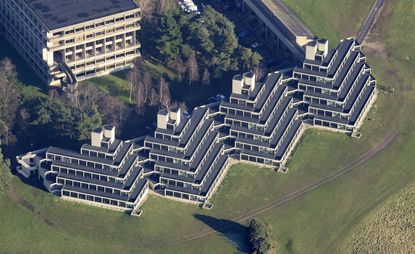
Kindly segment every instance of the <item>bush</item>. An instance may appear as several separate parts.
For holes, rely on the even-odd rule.
[[[250,222],[249,229],[249,242],[251,249],[253,253],[258,254],[268,253],[272,248],[271,229],[269,224],[265,223],[258,219],[254,219]]]

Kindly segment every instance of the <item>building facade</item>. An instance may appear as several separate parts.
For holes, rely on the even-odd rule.
[[[150,191],[156,195],[192,203],[210,206],[209,199],[233,162],[242,161],[277,169],[281,172],[288,171],[285,166],[294,148],[306,128],[316,127],[346,133],[352,136],[358,136],[360,126],[377,95],[376,82],[357,42],[351,38],[342,41],[337,48],[329,50],[327,39],[315,41],[306,45],[306,57],[302,66],[275,72],[268,74],[263,82],[258,82],[253,72],[235,76],[232,81],[232,93],[229,100],[202,106],[195,108],[190,116],[185,116],[177,106],[160,111],[157,116],[157,128],[153,135],[126,141],[116,140],[114,126],[104,126],[91,132],[91,143],[83,145],[79,153],[52,147],[16,157],[19,164],[17,171],[25,177],[38,177],[50,192],[68,199],[130,212],[139,215],[139,207]]]
[[[265,41],[279,50],[282,49],[281,52],[288,51],[293,58],[301,62],[304,56],[304,46],[315,38],[315,36],[283,2],[279,0],[238,0],[238,4],[242,10],[247,16],[256,17],[256,20],[262,24],[261,32]]]
[[[137,39],[137,32],[140,28],[139,22],[141,18],[140,8],[134,0],[106,1],[91,0],[87,1],[45,0],[0,0],[0,19],[5,38],[9,40],[43,80],[51,86],[73,86],[78,81],[107,74],[119,70],[133,66],[134,60],[140,56],[140,45]]]

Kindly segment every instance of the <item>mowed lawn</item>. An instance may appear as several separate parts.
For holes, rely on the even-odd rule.
[[[33,206],[33,211],[4,195],[0,195],[0,250],[6,253],[166,253],[231,253],[244,248],[245,226],[247,221],[237,222],[235,218],[310,184],[327,175],[343,168],[373,146],[383,140],[384,135],[392,131],[399,131],[398,137],[380,154],[338,179],[297,199],[263,213],[259,216],[271,224],[279,253],[345,253],[347,249],[344,244],[357,225],[389,196],[415,180],[414,159],[415,144],[414,121],[411,116],[415,107],[415,67],[414,63],[415,49],[408,43],[414,36],[411,31],[415,21],[413,4],[411,0],[397,1],[388,1],[387,14],[377,28],[373,39],[384,41],[386,48],[390,48],[385,56],[373,49],[367,55],[381,86],[392,85],[395,89],[394,94],[381,90],[377,101],[362,129],[363,135],[361,139],[352,139],[344,135],[314,130],[307,131],[296,150],[289,164],[289,172],[285,175],[278,174],[273,170],[240,164],[232,168],[213,199],[214,206],[213,210],[203,210],[197,207],[151,196],[144,205],[142,218],[135,218],[119,213],[63,201],[31,186],[24,184],[17,179],[13,181],[15,190]],[[219,232],[189,242],[181,240],[211,227]],[[232,227],[226,230],[215,227],[222,222],[231,223]],[[332,33],[339,37],[335,29],[329,27],[321,33]],[[323,22],[325,17],[314,13],[315,18]],[[314,1],[317,6],[321,1]]]
[[[375,0],[283,0],[284,3],[295,12],[302,21],[320,38],[328,38],[331,42],[331,46],[335,47],[337,42],[342,39],[349,37],[355,37],[369,12]]]

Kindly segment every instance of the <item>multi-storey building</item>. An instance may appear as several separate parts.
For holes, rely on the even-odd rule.
[[[52,1],[46,0],[0,0],[0,21],[5,37],[9,40],[44,81],[51,86],[72,85],[79,81],[105,74],[133,66],[134,61],[140,54],[139,50],[140,46],[135,35],[140,28],[139,22],[141,18],[140,9],[134,0],[103,1],[95,0],[81,0],[77,1],[57,0]]]
[[[298,110],[298,106],[303,102],[293,95],[296,91],[294,82],[289,72],[276,72],[268,75],[264,83],[256,83],[254,74],[249,73],[234,77],[232,86],[233,86],[229,102],[223,102],[220,106],[220,111],[225,114],[225,124],[230,126],[230,136],[235,138],[235,146],[240,152],[240,159],[242,160],[275,167],[280,167],[284,164],[291,147],[293,146],[303,130],[301,118],[306,112]]]
[[[259,27],[263,35],[265,41],[269,44],[276,47],[277,49],[282,48],[281,52],[287,51],[291,52],[290,56],[299,61],[302,61],[304,54],[304,47],[308,42],[312,41],[315,36],[281,0],[238,0],[237,2],[240,6],[243,12],[248,14],[252,13],[251,17],[255,17],[262,26]]]
[[[148,136],[128,141],[116,140],[114,127],[106,126],[94,130],[91,135],[91,144],[84,144],[79,153],[53,147],[18,156],[18,172],[27,178],[33,175],[38,176],[50,192],[65,198],[102,206],[130,211],[135,214],[149,191],[158,195],[192,203],[209,204],[209,199],[222,179],[231,163],[238,160],[278,169],[282,172],[287,172],[285,165],[295,145],[306,128],[315,127],[347,133],[352,136],[356,135],[364,117],[375,100],[377,92],[374,79],[357,42],[353,39],[346,39],[335,49],[329,50],[327,40],[319,40],[306,45],[306,58],[302,66],[268,74],[263,82],[258,82],[253,72],[235,76],[232,81],[232,93],[228,101],[196,107],[190,117],[186,117],[179,108],[175,107],[159,111],[157,118],[157,128],[152,136]]]

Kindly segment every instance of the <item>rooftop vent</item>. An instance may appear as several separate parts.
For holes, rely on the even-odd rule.
[[[115,126],[113,125],[104,125],[104,126],[94,129],[91,133],[91,145],[97,147],[109,147],[115,139]]]

